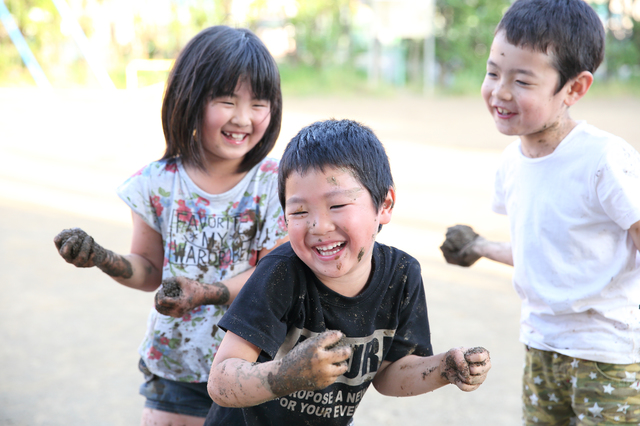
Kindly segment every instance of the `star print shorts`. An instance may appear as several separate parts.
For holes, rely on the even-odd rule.
[[[557,353],[526,347],[525,362],[523,378],[523,425],[568,426],[615,425],[640,425],[640,364],[621,365],[617,364],[607,364],[568,357]]]

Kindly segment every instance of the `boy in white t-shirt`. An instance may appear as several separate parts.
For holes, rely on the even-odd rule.
[[[593,74],[604,58],[604,29],[596,13],[584,0],[517,0],[506,13],[497,27],[488,62],[482,95],[499,131],[504,134],[521,136],[504,150],[496,176],[493,210],[510,218],[511,243],[488,241],[463,224],[449,228],[442,250],[447,262],[467,267],[483,257],[514,266],[513,284],[522,301],[520,339],[526,346],[526,359],[523,380],[523,401],[524,423],[549,425],[638,424],[640,419],[640,266],[637,260],[640,243],[640,154],[622,139],[571,118],[568,109],[585,95],[593,82]]]

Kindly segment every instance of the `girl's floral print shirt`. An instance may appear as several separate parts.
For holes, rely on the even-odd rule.
[[[118,195],[150,226],[162,235],[164,250],[163,279],[178,276],[184,276],[206,284],[228,279],[254,266],[259,250],[272,248],[278,240],[288,235],[277,193],[278,160],[267,158],[249,171],[240,183],[226,193],[214,195],[205,192],[195,185],[186,173],[179,159],[164,160],[151,163],[124,182],[118,189]],[[181,318],[162,315],[153,308],[149,316],[146,335],[139,349],[141,356],[151,372],[166,379],[190,382],[207,382],[211,362],[224,334],[216,325],[226,310],[225,306],[205,305],[196,308]]]

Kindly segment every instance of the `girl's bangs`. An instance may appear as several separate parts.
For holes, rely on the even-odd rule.
[[[248,76],[252,90],[257,99],[262,99],[274,102],[276,99],[278,91],[278,87],[279,75],[273,59],[269,58],[256,58],[246,71],[245,75]]]

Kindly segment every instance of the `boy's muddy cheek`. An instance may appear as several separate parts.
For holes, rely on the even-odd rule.
[[[358,262],[360,262],[365,253],[365,251],[364,247],[362,247],[359,252],[357,258]]]

